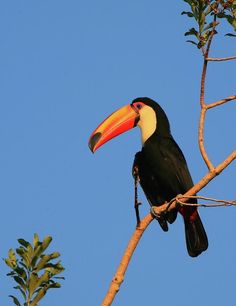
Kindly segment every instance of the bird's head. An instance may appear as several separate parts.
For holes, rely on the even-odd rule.
[[[136,126],[139,126],[142,136],[142,143],[144,144],[149,137],[155,133],[157,133],[162,136],[170,135],[170,130],[169,123],[168,119],[165,113],[158,103],[149,98],[143,97],[145,98],[138,98],[132,101],[132,103],[121,108],[114,112],[103,121],[95,130],[92,134],[89,140],[89,147],[93,153],[101,146],[108,141],[115,137]]]

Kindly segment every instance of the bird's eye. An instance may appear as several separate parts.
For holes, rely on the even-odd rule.
[[[137,109],[139,109],[139,111],[142,107],[142,104],[138,103],[139,104],[136,104]]]

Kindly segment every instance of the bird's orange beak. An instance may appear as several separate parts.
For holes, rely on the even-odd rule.
[[[89,147],[93,153],[101,146],[113,138],[136,126],[139,118],[139,113],[134,107],[130,105],[126,105],[113,113],[102,122],[95,130],[92,134],[89,140]]]

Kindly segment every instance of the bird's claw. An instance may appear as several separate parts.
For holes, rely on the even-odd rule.
[[[150,210],[151,215],[156,218],[159,218],[160,217],[159,214],[158,214],[155,212],[154,207],[151,207]]]
[[[155,206],[153,206],[150,208],[150,212],[155,218],[160,219],[161,217],[161,216],[165,215],[165,212],[157,213],[155,210]]]

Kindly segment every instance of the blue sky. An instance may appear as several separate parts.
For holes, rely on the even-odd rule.
[[[0,5],[0,128],[1,150],[0,156],[1,216],[0,254],[2,258],[6,257],[9,248],[16,247],[18,238],[31,239],[36,231],[42,239],[46,234],[54,237],[51,250],[60,251],[66,279],[61,289],[49,292],[41,305],[79,305],[88,306],[100,304],[135,226],[135,218],[133,206],[133,184],[131,169],[134,155],[140,148],[139,130],[135,129],[111,141],[92,155],[87,146],[88,139],[93,130],[107,115],[139,96],[148,96],[159,102],[168,114],[174,136],[185,154],[194,181],[199,181],[207,171],[199,152],[197,142],[197,131],[199,112],[198,98],[202,59],[200,52],[185,42],[184,32],[191,26],[190,19],[179,14],[188,8],[183,1],[103,1],[2,1]],[[112,305],[212,306],[235,305],[234,284],[236,269],[235,222],[236,212],[233,208],[200,209],[201,214],[209,239],[209,250],[196,259],[188,257],[185,246],[183,223],[180,216],[167,233],[162,232],[157,223],[153,222],[145,233],[135,253],[120,291]],[[206,147],[214,164],[221,162],[235,147],[235,101],[208,112],[206,124]],[[212,102],[235,93],[236,84],[235,77],[236,61],[221,63],[210,63],[207,79],[206,101]],[[235,199],[236,172],[234,163],[204,189],[200,194],[227,199]],[[236,54],[235,40],[218,35],[213,43],[212,56],[228,56]],[[2,260],[0,289],[2,305],[13,305],[8,295],[14,293],[12,281],[4,275],[9,271]],[[143,217],[150,211],[144,196],[140,190],[140,198],[143,203],[141,210]]]

